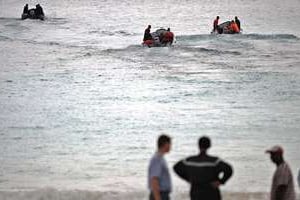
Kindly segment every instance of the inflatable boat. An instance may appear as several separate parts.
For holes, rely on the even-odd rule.
[[[44,20],[45,18],[45,16],[41,14],[42,15],[36,15],[36,9],[31,9],[27,11],[29,12],[27,13],[23,13],[21,17],[22,20],[29,19],[37,19]]]
[[[238,31],[234,31],[230,28],[231,22],[232,21],[227,21],[223,23],[217,26],[219,27],[214,31],[211,32],[211,34],[239,34],[241,33],[240,31],[236,32]]]
[[[161,29],[158,29],[154,32],[151,33],[152,39],[146,40],[142,43],[143,46],[152,47],[162,47],[171,46],[173,42],[174,38],[174,37],[173,33],[164,28],[159,28]],[[169,34],[171,33],[171,35]]]

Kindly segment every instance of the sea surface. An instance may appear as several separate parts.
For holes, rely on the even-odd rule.
[[[112,200],[116,199],[129,200],[147,199],[147,168],[149,160],[155,151],[157,136],[165,132],[172,137],[172,151],[166,157],[170,169],[180,159],[198,153],[197,141],[200,136],[207,135],[213,140],[210,154],[219,156],[234,166],[234,175],[222,189],[225,200],[253,200],[268,199],[274,167],[264,150],[278,143],[284,147],[286,160],[291,167],[296,181],[300,163],[300,0],[213,0],[150,0],[54,0],[48,1],[0,0],[0,200],[50,200],[59,199]],[[150,23],[153,30],[169,26],[177,37],[173,47],[159,48],[143,48],[141,44],[144,30]],[[235,35],[210,35],[213,21],[218,14],[221,22],[230,20],[239,15],[242,24],[243,34]],[[47,17],[45,21],[19,19],[26,2],[31,7],[40,2]],[[172,195],[174,200],[187,200],[189,186],[172,173],[174,189]]]

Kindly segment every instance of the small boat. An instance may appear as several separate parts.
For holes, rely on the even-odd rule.
[[[22,20],[29,19],[38,19],[43,20],[45,19],[45,15],[42,14],[38,15],[36,13],[36,9],[33,8],[33,9],[28,10],[28,13],[23,13],[21,17]]]
[[[142,43],[143,46],[152,47],[162,47],[171,46],[173,42],[174,38],[174,34],[166,29],[162,28],[158,29],[154,32],[151,33],[152,39],[146,40]]]
[[[211,34],[239,34],[242,32],[240,31],[235,31],[231,29],[230,24],[231,26],[231,21],[227,21],[219,25],[218,26],[216,30],[211,32]]]

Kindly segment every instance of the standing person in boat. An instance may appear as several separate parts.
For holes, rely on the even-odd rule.
[[[161,135],[158,139],[157,144],[157,151],[153,156],[150,161],[149,167],[148,170],[148,186],[150,191],[150,195],[149,200],[170,200],[169,193],[170,195],[171,189],[171,178],[167,164],[164,158],[164,155],[168,153],[170,151],[171,147],[171,139],[169,136],[165,135]]]
[[[294,182],[292,172],[288,164],[284,161],[283,154],[283,148],[279,146],[275,145],[277,146],[274,146],[270,149],[265,152],[269,153],[271,161],[276,165],[276,171],[274,172],[271,190],[271,195],[270,200],[296,200],[296,196],[294,188]]]
[[[207,154],[207,152],[211,145],[210,139],[204,136],[199,139],[199,144],[200,154],[198,155],[192,156],[180,161],[174,165],[174,170],[177,175],[191,184],[190,196],[191,200],[197,200],[201,199],[206,200],[221,200],[221,194],[219,188],[222,184],[223,186],[231,176],[233,171],[231,166],[217,157],[214,157]]]
[[[28,14],[28,5],[27,3],[24,7],[23,12],[23,14]]]
[[[151,29],[151,25],[147,25],[149,26],[145,29],[144,34],[144,36],[143,41],[152,40]]]
[[[218,30],[219,16],[217,16],[213,23],[213,32],[216,32]]]
[[[239,29],[240,30],[241,30],[241,26],[240,21],[236,15],[235,18],[235,22],[237,25]]]

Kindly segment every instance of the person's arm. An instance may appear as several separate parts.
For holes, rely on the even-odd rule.
[[[187,173],[186,166],[183,161],[179,161],[179,162],[175,164],[173,168],[176,174],[181,178],[187,181],[188,182],[189,182],[189,178]]]
[[[159,181],[158,177],[152,177],[151,180],[151,185],[152,191],[154,198],[154,200],[159,200],[161,199],[160,192]]]
[[[223,176],[219,179],[219,183],[221,184],[225,184],[230,177],[232,176],[233,172],[233,171],[232,167],[228,164],[222,161],[220,161],[217,167],[218,167],[218,169],[219,173],[223,173]]]
[[[276,190],[275,193],[275,200],[284,200],[284,195],[286,191],[287,187],[286,185],[279,185]]]

